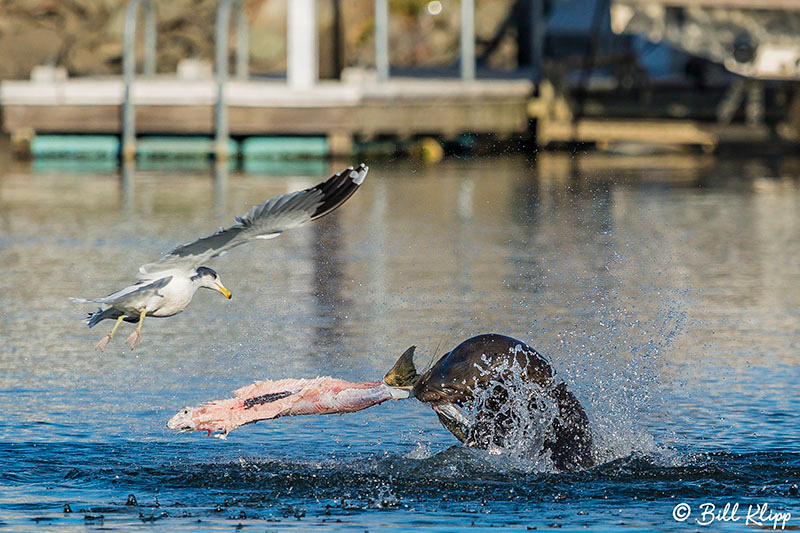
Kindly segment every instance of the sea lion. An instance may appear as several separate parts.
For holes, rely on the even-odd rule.
[[[466,340],[444,355],[426,372],[419,376],[413,376],[413,347],[404,354],[384,379],[387,384],[397,386],[412,383],[411,396],[432,406],[443,426],[462,442],[470,446],[486,449],[492,446],[507,447],[509,434],[525,423],[520,417],[527,416],[532,419],[542,416],[549,406],[552,410],[541,444],[541,453],[549,453],[554,464],[559,470],[593,467],[591,433],[588,418],[580,403],[563,382],[558,381],[547,359],[523,342],[507,336],[496,334],[484,334]],[[514,395],[526,394],[522,407],[515,410],[507,408]],[[464,409],[478,409],[472,417],[465,415]],[[480,405],[475,404],[479,396],[481,400]]]
[[[174,415],[167,424],[170,428],[183,431],[200,430],[222,437],[239,426],[261,420],[304,414],[327,414],[353,412],[393,399],[415,398],[431,405],[445,428],[466,445],[479,448],[507,447],[509,438],[524,437],[530,453],[539,456],[548,454],[557,470],[572,470],[594,466],[591,431],[586,413],[576,398],[556,376],[547,359],[521,341],[500,334],[484,334],[466,340],[442,356],[430,369],[419,376],[413,362],[414,347],[408,348],[381,382],[354,383],[332,378],[265,380],[237,390],[234,398],[209,402],[195,408],[188,407]],[[518,429],[533,421],[539,426],[539,435],[519,434]]]

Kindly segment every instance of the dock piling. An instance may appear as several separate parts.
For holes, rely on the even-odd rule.
[[[151,1],[145,2],[145,18],[144,41],[143,75],[147,76],[153,76],[156,72],[156,30],[155,7]]]
[[[389,46],[388,29],[389,19],[388,0],[375,0],[374,9],[374,32],[375,62],[377,81],[381,83],[388,81],[390,72]]]
[[[354,144],[353,135],[349,132],[331,132],[327,134],[327,140],[330,157],[349,157],[353,155],[354,151]]]
[[[245,8],[240,8],[238,12],[237,21],[237,31],[236,78],[240,80],[246,80],[249,76],[249,22]]]
[[[156,41],[155,12],[150,5],[152,0],[130,0],[126,9],[124,32],[124,45],[123,66],[124,88],[122,120],[122,139],[121,156],[124,162],[135,159],[136,147],[135,103],[133,99],[133,86],[135,81],[136,67],[136,50],[135,46],[139,7],[144,3],[146,7],[145,12],[145,74],[152,75],[155,71],[155,45]]]
[[[293,0],[288,2],[287,21],[287,79],[289,87],[294,90],[309,90],[315,86],[318,76],[318,64],[316,18],[316,0]]]
[[[475,78],[475,4],[474,0],[461,0],[461,77],[463,81],[473,81]]]
[[[215,144],[214,151],[216,160],[225,161],[229,155],[229,129],[226,90],[229,76],[228,47],[228,40],[230,27],[231,9],[236,8],[241,12],[243,8],[243,0],[221,0],[217,7],[216,26],[216,68],[217,96],[215,104]],[[246,69],[247,58],[243,49],[237,48],[237,75],[241,75]],[[242,38],[242,27],[247,21],[246,16],[239,14],[237,26],[237,47],[241,47],[247,40]]]

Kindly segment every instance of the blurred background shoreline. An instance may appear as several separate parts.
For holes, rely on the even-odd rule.
[[[68,1],[33,0],[0,4],[0,48],[10,51],[0,58],[0,109],[3,132],[17,158],[99,157],[125,160],[214,156],[219,160],[349,157],[354,154],[382,155],[409,154],[437,162],[444,155],[512,150],[530,153],[543,149],[592,150],[626,153],[682,151],[710,153],[720,149],[781,153],[796,151],[800,139],[800,4],[786,1],[689,0],[487,0],[477,1],[365,0],[351,1],[282,0]]]

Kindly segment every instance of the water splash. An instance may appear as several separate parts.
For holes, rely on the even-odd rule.
[[[653,423],[661,410],[665,409],[665,383],[660,374],[662,358],[681,330],[686,319],[685,313],[673,306],[669,306],[650,321],[632,318],[609,319],[607,330],[588,338],[589,348],[581,359],[585,369],[581,380],[576,383],[576,392],[585,396],[585,406],[592,422],[598,462],[605,462],[635,454],[647,455],[657,462],[676,465],[681,459],[669,442],[671,438],[668,428],[658,427]]]
[[[425,442],[417,442],[415,448],[407,453],[403,455],[404,458],[417,460],[421,460],[430,458],[432,454],[431,455],[430,445]]]
[[[557,307],[569,310],[570,319],[555,319],[542,337],[556,340],[544,349],[557,356],[554,368],[580,400],[588,415],[592,429],[596,462],[603,463],[634,454],[645,455],[662,464],[678,464],[682,460],[670,443],[676,439],[670,428],[655,423],[665,410],[667,383],[663,376],[664,357],[680,337],[687,321],[686,294],[675,288],[666,289],[654,274],[652,266],[644,263],[632,265],[614,252],[601,274],[578,282],[579,294],[563,301],[556,295]]]
[[[504,457],[508,462],[507,466],[527,472],[544,472],[556,470],[549,452],[544,450],[545,442],[554,421],[559,414],[559,405],[548,388],[525,378],[525,370],[514,355],[525,350],[521,344],[512,349],[504,361],[492,363],[485,354],[480,358],[485,365],[475,364],[476,369],[487,385],[473,391],[471,400],[464,406],[463,413],[469,428],[483,427],[480,435],[474,434],[474,429],[470,430],[469,441],[476,441],[492,455]],[[503,421],[502,426],[493,423],[485,424],[487,416]]]

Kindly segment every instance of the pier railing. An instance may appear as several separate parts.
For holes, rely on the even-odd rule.
[[[237,13],[236,34],[236,79],[245,80],[249,77],[249,24],[242,0],[220,0],[217,8],[215,25],[216,29],[215,57],[216,95],[214,115],[214,154],[219,159],[228,158],[229,135],[228,114],[226,95],[229,78],[228,45],[232,9]],[[136,78],[136,39],[140,7],[144,5],[145,13],[143,75],[153,76],[156,70],[156,15],[153,0],[129,0],[125,17],[123,70],[124,82],[122,125],[122,157],[126,160],[134,159],[136,151],[135,101],[133,91]],[[312,89],[317,77],[316,54],[315,0],[292,0],[288,7],[287,80],[289,88],[302,90]],[[386,83],[390,78],[389,25],[389,11],[388,0],[375,0],[375,64],[378,83]],[[474,0],[461,0],[460,72],[462,81],[469,82],[475,79],[475,55]]]
[[[228,45],[229,29],[232,9],[237,9],[237,46],[236,79],[247,79],[249,60],[249,24],[242,0],[222,0],[218,3],[216,18],[216,70],[217,92],[215,108],[215,155],[222,160],[228,157],[228,126],[227,107],[225,103],[226,88],[228,80]],[[135,157],[136,145],[135,104],[133,94],[133,88],[136,77],[136,38],[140,6],[145,5],[145,49],[143,65],[143,75],[150,76],[155,74],[156,31],[155,8],[152,0],[130,0],[127,6],[125,20],[123,69],[124,73],[122,154],[123,159],[130,160]]]
[[[228,81],[228,41],[231,13],[231,9],[236,9],[238,13],[237,28],[237,78],[245,80],[248,76],[249,51],[247,30],[249,26],[246,14],[243,8],[243,0],[221,0],[218,6],[216,20],[216,68],[217,96],[215,106],[215,155],[218,160],[228,159],[228,152],[229,130],[226,97],[226,88]]]
[[[145,26],[143,74],[150,77],[155,74],[156,31],[155,10],[151,0],[130,0],[126,10],[124,30],[124,45],[123,68],[124,85],[122,129],[122,157],[127,160],[135,158],[135,142],[136,131],[134,102],[132,93],[136,68],[136,37],[139,9],[143,4],[145,8]]]

